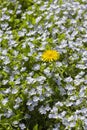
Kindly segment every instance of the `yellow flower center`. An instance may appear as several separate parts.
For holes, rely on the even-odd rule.
[[[46,62],[48,62],[59,59],[60,55],[59,52],[58,52],[55,50],[49,50],[45,51],[42,55],[42,60]]]

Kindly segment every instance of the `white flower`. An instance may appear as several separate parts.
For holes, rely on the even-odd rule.
[[[15,99],[16,103],[21,103],[22,101],[23,100],[19,97],[18,97]]]
[[[16,125],[18,124],[18,121],[13,121],[13,124]]]
[[[42,114],[46,114],[46,111],[44,106],[43,105],[39,108],[39,112]]]
[[[2,55],[6,55],[7,53],[7,49],[3,50],[2,51]]]
[[[15,94],[19,91],[15,88],[12,89],[12,94]]]
[[[40,100],[39,97],[35,96],[33,98],[34,103],[35,102],[36,102]]]
[[[41,16],[36,18],[36,23],[37,23],[43,18]]]
[[[36,82],[36,80],[35,79],[31,77],[27,77],[27,79],[26,77],[27,83],[31,84]]]
[[[73,104],[73,102],[66,102],[65,106],[66,104],[67,108],[68,106],[72,106]]]
[[[33,71],[34,70],[36,71],[40,69],[40,65],[39,64],[35,64],[33,67]]]
[[[67,84],[65,88],[68,90],[74,90],[74,86],[70,85],[72,84]]]
[[[8,110],[6,114],[4,114],[6,117],[7,118],[11,117],[13,114],[12,110]]]
[[[69,126],[71,127],[69,128],[75,127],[76,123],[75,121],[71,122],[70,122]]]
[[[8,103],[8,98],[6,98],[2,100],[2,104],[5,105],[6,105],[7,101]]]
[[[45,109],[46,111],[50,111],[52,109],[48,106],[50,105],[46,105]]]
[[[2,21],[7,20],[11,19],[9,18],[11,17],[5,14],[3,14],[0,20]]]
[[[46,76],[51,76],[51,73],[49,68],[45,68],[47,69],[44,69],[44,74],[48,75]]]
[[[26,127],[24,123],[20,123],[19,126],[21,129],[22,130],[24,130]]]
[[[20,84],[20,79],[19,77],[16,81],[15,79],[15,84]]]
[[[20,71],[23,72],[26,70],[26,67],[22,67]]]
[[[19,30],[18,35],[22,37],[23,36],[25,35],[25,32],[21,31],[20,32]]]
[[[2,92],[6,93],[4,94],[7,94],[11,92],[11,90],[12,89],[8,88]]]
[[[65,82],[69,83],[73,81],[74,80],[70,77],[66,77],[68,78],[65,78]]]
[[[9,56],[8,58],[7,56],[4,62],[5,65],[9,64],[10,62]]]
[[[82,99],[78,99],[77,101],[76,99],[75,105],[80,105],[82,103]]]
[[[58,108],[55,106],[51,109],[51,113],[57,113],[58,112]]]
[[[27,100],[29,101],[25,104],[29,106],[33,104],[33,101],[31,100]]]
[[[5,85],[8,83],[8,80],[2,80],[2,84]]]
[[[87,126],[87,119],[84,120],[84,121]]]
[[[58,106],[63,106],[63,103],[58,101],[55,105]]]
[[[58,115],[56,114],[49,114],[48,118],[49,116],[49,118],[58,119]]]
[[[31,96],[36,94],[36,90],[33,88],[29,91],[29,95],[31,95]]]
[[[13,107],[14,109],[18,109],[19,108],[19,104],[15,104]]]
[[[71,96],[70,99],[70,100],[74,100],[73,101],[77,99],[78,98],[74,95],[75,96]]]
[[[40,76],[35,79],[42,84],[43,84],[43,82],[47,79],[43,76]]]

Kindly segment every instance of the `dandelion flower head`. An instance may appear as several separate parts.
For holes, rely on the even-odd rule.
[[[58,52],[55,50],[45,50],[47,51],[43,52],[42,56],[42,60],[46,62],[49,62],[58,60],[60,56],[59,52]]]

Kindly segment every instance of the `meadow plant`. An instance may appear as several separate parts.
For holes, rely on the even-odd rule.
[[[85,0],[0,0],[0,130],[87,130],[87,1]]]

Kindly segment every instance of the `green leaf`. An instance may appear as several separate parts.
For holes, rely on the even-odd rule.
[[[63,4],[63,0],[59,0],[58,4],[59,2],[59,5],[61,5]]]
[[[61,33],[63,34],[58,34],[58,42],[61,42],[64,38],[65,40],[65,35],[66,37],[65,33]]]
[[[36,124],[33,128],[33,130],[38,130],[38,124]]]

